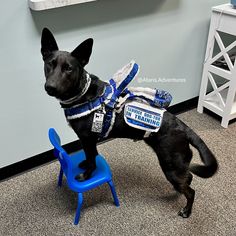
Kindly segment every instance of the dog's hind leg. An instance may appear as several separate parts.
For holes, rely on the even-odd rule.
[[[178,215],[184,218],[188,218],[191,215],[193,203],[194,201],[195,192],[189,185],[190,178],[191,174],[189,173],[181,174],[177,174],[176,171],[166,171],[165,174],[166,177],[170,183],[174,186],[175,190],[182,194],[186,197],[187,201],[187,203],[185,207],[181,209],[178,213]]]
[[[192,185],[191,184],[193,178],[193,175],[189,172],[187,182],[188,185]]]
[[[184,134],[180,132],[176,133],[171,133],[170,135],[160,136],[160,138],[154,136],[150,136],[150,137],[144,140],[148,145],[150,145],[157,155],[159,160],[160,165],[167,179],[173,186],[175,190],[183,194],[187,198],[187,203],[185,207],[181,209],[178,214],[184,218],[186,218],[190,216],[192,210],[192,206],[194,201],[195,192],[190,186],[192,179],[192,175],[189,171],[189,164],[191,160],[192,156],[192,152],[189,147],[187,140]]]
[[[191,214],[193,204],[194,200],[195,192],[191,187],[186,185],[183,189],[181,189],[182,192],[185,196],[187,200],[187,202],[186,206],[179,211],[178,215],[184,218],[188,218]]]

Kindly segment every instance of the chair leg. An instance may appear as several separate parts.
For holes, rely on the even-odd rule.
[[[113,197],[115,205],[118,207],[120,206],[118,198],[116,192],[115,187],[112,180],[111,179],[108,183],[110,187]]]
[[[76,211],[75,219],[74,220],[74,224],[77,225],[78,225],[80,216],[80,213],[83,201],[83,194],[82,193],[78,193],[78,203]]]
[[[63,172],[62,167],[60,167],[60,172],[58,178],[58,187],[61,187],[62,186]]]

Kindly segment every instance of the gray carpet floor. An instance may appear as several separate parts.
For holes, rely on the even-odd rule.
[[[220,167],[218,173],[211,179],[202,179],[195,176],[191,185],[196,191],[196,196],[192,214],[187,220],[180,217],[176,214],[185,204],[185,198],[174,191],[171,185],[165,178],[160,168],[156,157],[150,148],[142,142],[134,142],[126,139],[114,140],[99,146],[99,151],[105,156],[111,167],[121,206],[117,209],[113,204],[109,187],[105,185],[84,194],[84,203],[79,226],[74,226],[73,223],[77,202],[76,194],[70,191],[65,184],[60,190],[56,187],[59,168],[58,162],[51,163],[4,182],[0,183],[0,236],[17,235],[83,235],[126,235],[130,236],[135,235],[200,235],[224,235],[231,236],[236,235],[236,187],[235,183],[236,177],[236,122],[232,123],[228,129],[221,128],[219,121],[205,114],[198,114],[195,109],[178,116],[202,137],[218,158]],[[195,150],[193,162],[199,162],[199,156]]]

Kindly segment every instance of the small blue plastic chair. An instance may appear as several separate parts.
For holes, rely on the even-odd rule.
[[[73,191],[78,193],[78,204],[74,221],[75,226],[79,223],[80,213],[83,201],[83,192],[90,190],[99,186],[105,183],[108,183],[110,187],[114,200],[115,205],[119,208],[119,201],[115,189],[112,179],[112,174],[109,165],[101,155],[96,156],[96,163],[97,167],[95,171],[93,172],[91,177],[87,180],[82,182],[77,181],[75,178],[77,175],[85,171],[78,166],[85,158],[85,154],[83,150],[77,152],[69,155],[66,151],[62,148],[60,138],[54,128],[50,128],[48,133],[50,141],[54,148],[54,153],[55,157],[57,157],[59,161],[61,166],[59,175],[58,180],[58,185],[60,188],[62,184],[63,174],[65,175],[69,188]]]

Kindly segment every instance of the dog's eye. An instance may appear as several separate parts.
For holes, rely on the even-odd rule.
[[[55,60],[50,60],[52,61],[48,62],[48,66],[53,67],[51,68],[55,68],[57,65],[57,61]]]
[[[57,65],[57,61],[56,60],[52,60],[51,63],[54,69]]]
[[[71,73],[69,72],[72,72],[72,66],[71,66],[68,64],[64,64],[62,68],[63,71]]]

